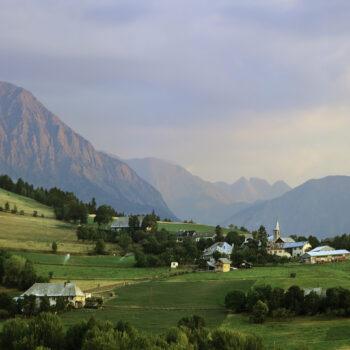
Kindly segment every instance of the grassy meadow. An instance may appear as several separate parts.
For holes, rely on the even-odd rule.
[[[185,230],[189,231],[194,230],[198,233],[206,233],[215,232],[215,226],[204,225],[200,224],[192,223],[167,222],[158,221],[158,228],[159,230],[163,228],[172,233],[175,233],[181,230]],[[227,228],[222,228],[222,229],[225,235],[227,233],[232,230]]]

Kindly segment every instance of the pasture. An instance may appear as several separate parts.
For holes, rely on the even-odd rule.
[[[26,215],[32,216],[35,209],[38,213],[38,216],[44,215],[47,218],[55,218],[54,212],[52,208],[45,205],[39,203],[33,199],[16,194],[0,188],[0,205],[3,209],[5,207],[5,203],[8,202],[11,210],[16,204],[18,211],[23,210]]]
[[[181,230],[191,231],[192,230],[196,231],[198,233],[206,233],[215,232],[215,226],[204,225],[200,224],[192,223],[168,222],[165,222],[159,221],[158,224],[158,230],[160,230],[163,228],[172,233],[175,233]],[[227,228],[226,228],[222,228],[224,234],[232,230]]]

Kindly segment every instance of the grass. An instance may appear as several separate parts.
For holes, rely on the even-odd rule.
[[[97,256],[75,255],[71,255],[67,261],[66,255],[58,254],[53,254],[29,252],[15,252],[14,254],[22,256],[27,259],[31,260],[34,264],[55,265],[75,266],[90,267],[131,267],[134,265],[135,261],[134,255],[125,256],[101,255]]]
[[[299,349],[305,344],[309,349],[320,350],[326,350],[339,349],[348,346],[350,341],[350,320],[341,318],[335,319],[329,319],[325,317],[298,317],[286,322],[275,322],[269,321],[264,324],[258,325],[251,324],[246,315],[228,315],[222,324],[223,328],[235,329],[245,333],[253,333],[259,335],[263,338],[264,343],[268,349],[273,349],[277,348],[289,350]]]
[[[171,281],[202,281],[211,280],[215,281],[228,280],[255,280],[255,285],[262,284],[269,284],[274,287],[277,286],[286,289],[293,285],[297,285],[303,288],[320,287],[326,289],[331,287],[340,286],[350,289],[350,261],[330,264],[316,265],[292,264],[287,264],[283,266],[267,267],[258,267],[246,270],[237,270],[226,273],[196,273],[177,276],[172,278]],[[296,278],[289,278],[292,272],[296,273]]]
[[[215,281],[193,282],[176,282],[156,281],[127,286],[123,288],[114,289],[117,296],[108,301],[106,305],[120,306],[145,307],[174,308],[198,308],[196,309],[224,308],[224,298],[228,290],[236,289],[243,290],[247,290],[255,281],[230,281]]]
[[[48,218],[54,218],[54,212],[52,208],[45,205],[41,204],[34,200],[5,190],[0,188],[0,206],[5,207],[5,203],[8,202],[10,205],[10,209],[14,209],[13,208],[15,204],[17,206],[18,212],[24,209],[25,215],[32,216],[34,210],[38,211],[38,216],[43,215]]]
[[[211,233],[215,232],[215,226],[204,225],[200,224],[192,223],[167,222],[158,221],[158,230],[162,229],[163,228],[172,233],[175,233],[181,230],[194,230],[198,233]],[[224,234],[228,233],[228,232],[232,230],[227,228],[222,228]],[[244,231],[240,233],[244,234]]]

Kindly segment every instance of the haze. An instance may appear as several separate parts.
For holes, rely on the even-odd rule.
[[[294,0],[190,1],[131,1],[90,0],[86,1],[2,0],[0,7],[0,80],[12,82],[33,92],[36,97],[76,131],[92,142],[96,148],[126,158],[153,156],[179,163],[195,174],[207,180],[232,182],[241,176],[265,178],[271,182],[282,179],[295,186],[308,179],[335,174],[350,175],[350,164],[348,160],[350,120],[350,1]]]

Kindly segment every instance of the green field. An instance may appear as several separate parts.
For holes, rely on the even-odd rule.
[[[17,251],[12,254],[20,255],[36,264],[53,265],[57,265],[91,267],[131,267],[135,264],[135,260],[134,255],[123,256],[103,255],[98,256],[92,255],[93,256],[83,255],[70,255],[69,260],[65,254],[51,254]]]
[[[158,230],[159,230],[163,228],[172,233],[175,233],[181,230],[184,230],[189,231],[194,230],[198,233],[210,233],[215,232],[215,226],[204,225],[200,224],[189,223],[167,222],[158,221]],[[226,228],[222,228],[223,232],[226,233],[232,230]],[[242,234],[244,234],[243,231]]]
[[[63,322],[67,326],[72,324],[81,318],[85,319],[93,315],[100,319],[109,320],[115,323],[120,319],[130,321],[138,330],[156,333],[163,333],[170,327],[174,326],[181,317],[196,314],[204,317],[209,328],[222,327],[236,330],[246,333],[254,333],[260,335],[269,349],[278,349],[296,350],[305,344],[311,349],[346,349],[345,345],[350,344],[350,319],[340,318],[331,319],[324,316],[306,317],[298,317],[286,322],[276,322],[269,319],[264,325],[256,325],[250,323],[247,315],[227,314],[224,305],[224,298],[227,292],[234,289],[246,290],[255,285],[265,283],[281,286],[304,283],[308,287],[341,285],[350,288],[349,274],[350,263],[326,264],[320,266],[300,265],[266,268],[256,268],[249,270],[241,270],[228,273],[194,273],[171,277],[160,280],[132,285],[114,289],[115,296],[107,301],[103,309],[91,311],[83,310],[62,315]],[[297,275],[296,279],[288,277],[291,271],[296,271]]]
[[[34,210],[38,211],[38,216],[43,215],[48,218],[54,218],[54,212],[52,208],[45,205],[41,204],[34,200],[5,190],[0,188],[0,205],[3,209],[5,207],[5,203],[8,202],[10,205],[10,209],[14,209],[13,208],[16,204],[18,211],[24,210],[25,214],[32,216]]]

